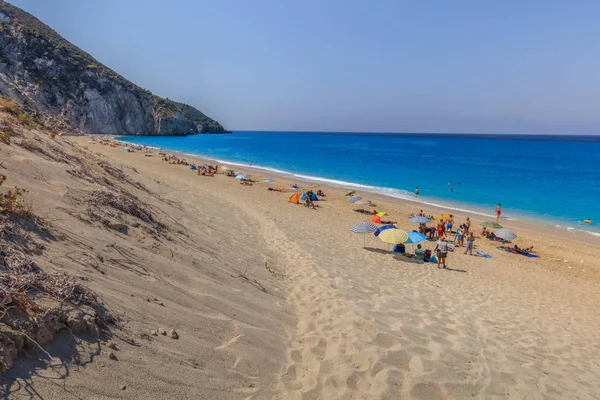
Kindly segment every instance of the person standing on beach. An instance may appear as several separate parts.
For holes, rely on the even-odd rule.
[[[440,267],[441,269],[440,264],[441,263],[445,269],[446,267],[446,260],[448,247],[444,237],[442,234],[437,242],[434,251],[438,252],[437,253],[437,258],[438,262],[437,263],[439,269]]]
[[[466,249],[464,253],[465,254],[470,253],[468,254],[472,255],[473,248],[473,244],[475,239],[474,234],[473,232],[472,232],[468,234],[466,244]]]
[[[471,226],[471,222],[469,217],[467,217],[466,220],[465,227],[468,233],[468,230],[469,232]]]
[[[446,220],[446,227],[449,232],[452,233],[452,229],[454,220],[453,219],[453,215],[449,215],[451,216]]]
[[[500,219],[501,215],[501,204],[498,204],[497,208],[496,206],[497,219]]]

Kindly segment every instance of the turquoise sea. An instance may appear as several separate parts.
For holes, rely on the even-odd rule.
[[[287,132],[257,132],[237,131],[230,135],[200,135],[180,137],[121,136],[120,140],[201,156],[239,167],[242,171],[252,162],[254,167],[277,173],[289,174],[301,181],[321,182],[383,194],[493,216],[496,204],[502,204],[503,216],[512,219],[525,219],[600,236],[600,136],[483,135],[425,134],[317,133]],[[584,224],[582,220],[590,218],[593,225]],[[413,194],[416,187],[421,191],[418,197]]]

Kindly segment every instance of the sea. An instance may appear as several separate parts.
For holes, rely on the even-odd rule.
[[[503,217],[514,220],[528,220],[567,230],[580,231],[600,238],[600,136],[433,134],[399,134],[236,131],[229,135],[200,135],[177,137],[145,136],[123,136],[121,140],[209,158],[249,173],[248,166],[276,174],[284,174],[301,182],[322,183],[395,197],[472,213],[494,218],[496,205],[501,204]],[[584,224],[585,219],[591,219],[593,224]],[[415,188],[419,188],[419,196],[415,195]]]

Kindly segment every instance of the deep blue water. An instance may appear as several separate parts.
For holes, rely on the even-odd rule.
[[[490,137],[415,134],[389,135],[326,133],[268,132],[239,132],[229,135],[201,135],[182,137],[122,137],[121,140],[144,144],[239,164],[241,170],[252,161],[254,166],[297,174],[299,179],[314,181],[318,178],[332,180],[345,187],[353,187],[350,183],[368,186],[361,189],[493,215],[496,204],[502,203],[503,216],[515,219],[530,219],[600,234],[600,138],[572,138],[512,136]],[[586,225],[581,222],[588,217],[594,221],[594,225]],[[421,192],[417,200],[413,193],[417,186]]]

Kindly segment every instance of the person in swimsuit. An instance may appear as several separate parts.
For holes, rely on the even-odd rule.
[[[419,195],[419,191],[418,186],[415,190],[415,195],[419,196],[417,195]]]
[[[500,219],[501,215],[501,206],[499,203],[497,207],[496,206],[497,219]]]
[[[450,233],[453,231],[451,231],[453,224],[453,215],[450,215],[450,219],[449,217],[446,221],[446,228]]]

